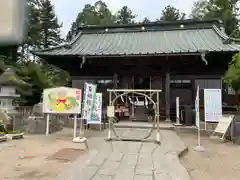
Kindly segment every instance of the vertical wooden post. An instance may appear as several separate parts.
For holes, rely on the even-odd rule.
[[[117,89],[118,87],[118,75],[115,73],[114,72],[113,79],[113,83],[114,89]]]
[[[171,122],[170,117],[170,75],[169,70],[166,74],[165,79],[165,104],[166,116],[166,120],[164,121],[168,122]]]

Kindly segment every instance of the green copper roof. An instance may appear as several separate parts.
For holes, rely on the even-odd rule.
[[[73,41],[68,44],[61,45],[52,48],[41,50],[35,50],[33,53],[41,57],[48,56],[76,55],[81,56],[118,56],[125,55],[123,56],[136,55],[150,55],[173,54],[205,52],[221,52],[238,51],[238,46],[234,43],[238,42],[230,38],[225,34],[220,21],[215,20],[207,21],[198,21],[186,20],[184,21],[165,22],[152,24],[143,24],[123,26],[101,26],[82,27],[79,33]]]

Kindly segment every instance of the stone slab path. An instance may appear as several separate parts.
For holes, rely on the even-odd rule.
[[[94,137],[89,140],[89,150],[84,161],[82,158],[77,160],[65,171],[60,174],[58,178],[60,180],[137,180],[190,180],[190,176],[184,167],[180,164],[179,155],[188,149],[174,131],[162,130],[161,133],[161,145],[158,145],[151,142],[142,142],[116,141],[106,142],[103,137]],[[148,130],[144,129],[117,129],[117,131],[120,136],[131,137],[144,137]],[[150,139],[155,140],[156,135],[154,132],[150,138]]]

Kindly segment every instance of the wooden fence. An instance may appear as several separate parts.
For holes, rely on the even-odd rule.
[[[19,113],[19,117],[23,118],[21,119],[27,119],[30,115],[31,117],[32,113],[33,107],[31,106],[16,106],[15,108],[18,113]],[[51,117],[57,118],[59,121],[63,122],[63,126],[66,127],[73,127],[73,123],[74,123],[72,118],[68,118],[70,117],[67,115],[55,114],[57,115],[51,114],[50,117],[51,120]]]

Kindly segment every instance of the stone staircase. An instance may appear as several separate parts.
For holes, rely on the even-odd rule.
[[[148,114],[147,109],[143,106],[137,106],[134,110],[135,114],[134,118],[131,120],[134,122],[148,122]],[[164,121],[166,119],[166,115],[165,108],[160,108],[159,112],[160,114],[160,121]],[[171,109],[170,112],[170,118],[172,122],[175,122],[176,120],[176,111],[175,109]]]
[[[135,115],[133,119],[132,120],[132,121],[137,122],[148,122],[148,117],[147,110],[145,106],[138,106],[136,107],[135,108],[135,113],[134,113]]]

